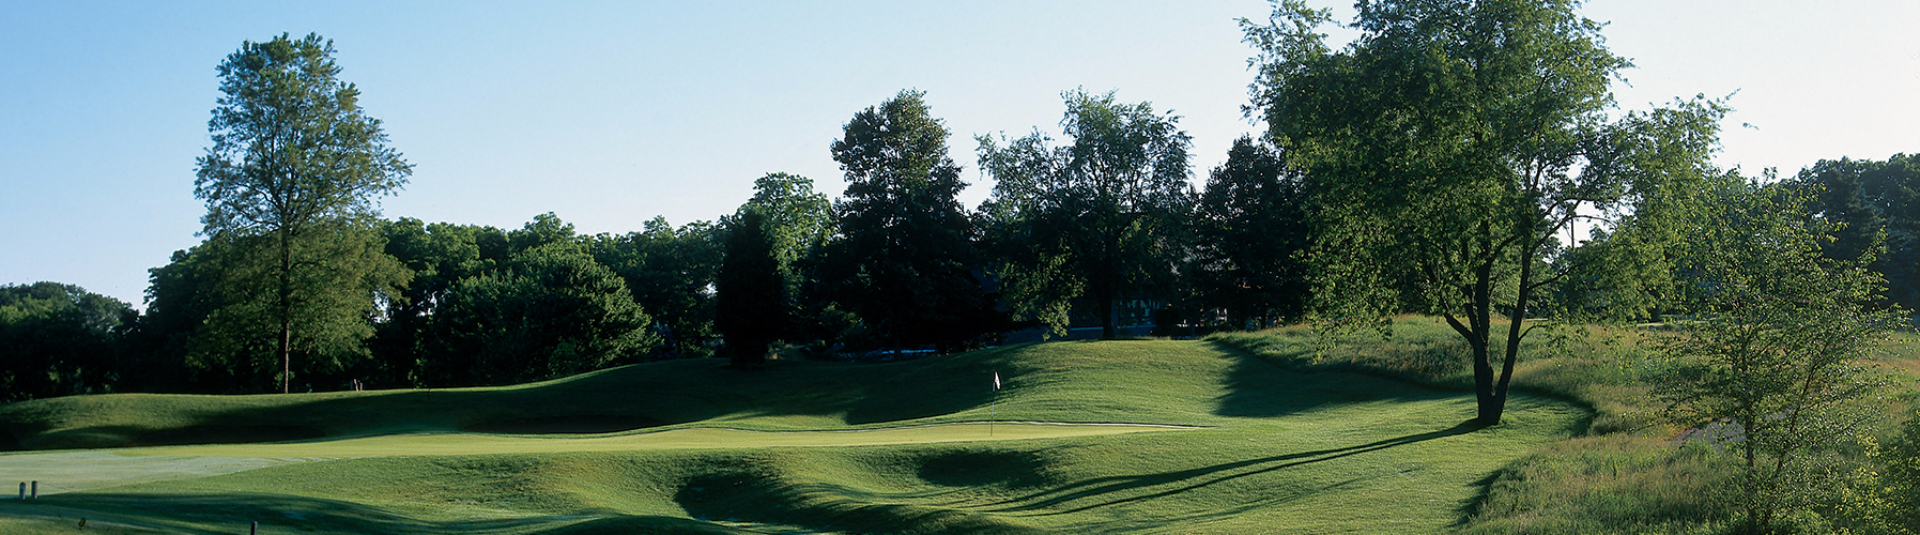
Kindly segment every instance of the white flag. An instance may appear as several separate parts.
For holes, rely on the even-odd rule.
[[[996,370],[993,374],[993,391],[999,391],[1002,387],[1001,380]]]

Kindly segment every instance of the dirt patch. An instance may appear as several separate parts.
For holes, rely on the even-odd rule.
[[[316,439],[326,437],[325,433],[313,428],[298,426],[249,426],[203,425],[163,430],[146,433],[124,445],[128,447],[151,446],[216,444],[242,444]]]
[[[466,426],[463,430],[473,432],[507,434],[594,434],[619,432],[665,425],[664,422],[642,417],[602,415],[572,415],[541,418],[534,418],[488,422]]]

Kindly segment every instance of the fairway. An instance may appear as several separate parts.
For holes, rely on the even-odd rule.
[[[339,440],[265,444],[177,446],[98,451],[0,455],[0,474],[23,481],[61,482],[59,487],[42,490],[44,495],[146,482],[198,477],[239,472],[285,463],[350,458],[466,455],[528,455],[579,452],[614,452],[771,447],[846,447],[1095,436],[1138,432],[1195,429],[1189,426],[1007,422],[932,425],[894,428],[824,431],[754,431],[720,428],[690,428],[599,437],[538,437],[459,433],[407,434]]]
[[[64,533],[82,516],[133,532],[236,533],[258,520],[263,533],[1367,533],[1434,533],[1458,523],[1489,474],[1519,456],[1576,432],[1591,416],[1586,409],[1547,399],[1517,395],[1505,423],[1484,429],[1468,424],[1473,396],[1349,373],[1298,373],[1204,342],[1043,343],[889,364],[786,363],[757,373],[719,369],[710,361],[680,361],[629,367],[553,382],[507,388],[276,396],[94,396],[0,406],[0,419],[23,445],[82,441],[134,443],[156,436],[269,424],[310,430],[324,437],[278,443],[154,446],[0,454],[0,475],[46,484],[41,501],[0,503],[0,515],[21,518],[1,530],[26,533]],[[582,417],[656,424],[631,431],[596,434],[498,434],[461,431],[475,423]],[[998,371],[1008,386],[996,395],[984,380]],[[138,427],[145,420],[173,427]]]

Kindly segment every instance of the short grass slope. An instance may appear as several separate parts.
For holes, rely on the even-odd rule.
[[[1140,341],[1037,344],[888,364],[785,362],[753,372],[725,369],[715,361],[680,361],[627,367],[551,382],[503,388],[259,396],[91,396],[0,405],[0,426],[20,448],[67,450],[0,453],[0,475],[35,474],[52,493],[30,502],[0,501],[0,532],[67,533],[80,521],[128,533],[240,533],[257,521],[263,533],[477,533],[522,534],[652,533],[1432,533],[1456,526],[1479,501],[1491,474],[1522,456],[1578,432],[1592,417],[1583,407],[1543,398],[1518,397],[1502,425],[1481,429],[1464,423],[1474,414],[1472,395],[1363,374],[1295,371],[1209,342]],[[989,384],[996,371],[1007,388],[995,394]]]

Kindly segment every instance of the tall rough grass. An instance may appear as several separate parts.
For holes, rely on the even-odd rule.
[[[1682,430],[1664,423],[1658,413],[1664,407],[1651,394],[1651,385],[1664,371],[1657,339],[1666,332],[1658,326],[1542,325],[1523,342],[1513,381],[1514,388],[1585,404],[1595,411],[1594,420],[1576,437],[1526,456],[1486,479],[1479,499],[1463,510],[1459,528],[1462,533],[1589,534],[1593,533],[1698,534],[1726,532],[1736,512],[1724,498],[1737,472],[1733,460],[1719,446],[1680,439]],[[1370,332],[1331,337],[1308,326],[1289,326],[1255,332],[1215,334],[1210,340],[1300,371],[1340,370],[1385,375],[1444,388],[1472,389],[1469,350],[1457,334],[1439,318],[1409,316],[1396,319],[1389,337]],[[1893,385],[1880,399],[1876,409],[1886,416],[1875,440],[1897,440],[1899,424],[1920,404],[1920,334],[1897,334],[1874,360]],[[1851,517],[1881,514],[1844,498],[1857,493],[1835,489],[1835,503],[1821,511],[1832,517],[1805,516],[1788,520],[1794,531],[1804,533],[1872,533]],[[1861,448],[1841,451],[1862,473],[1875,474],[1890,460],[1869,458]]]

